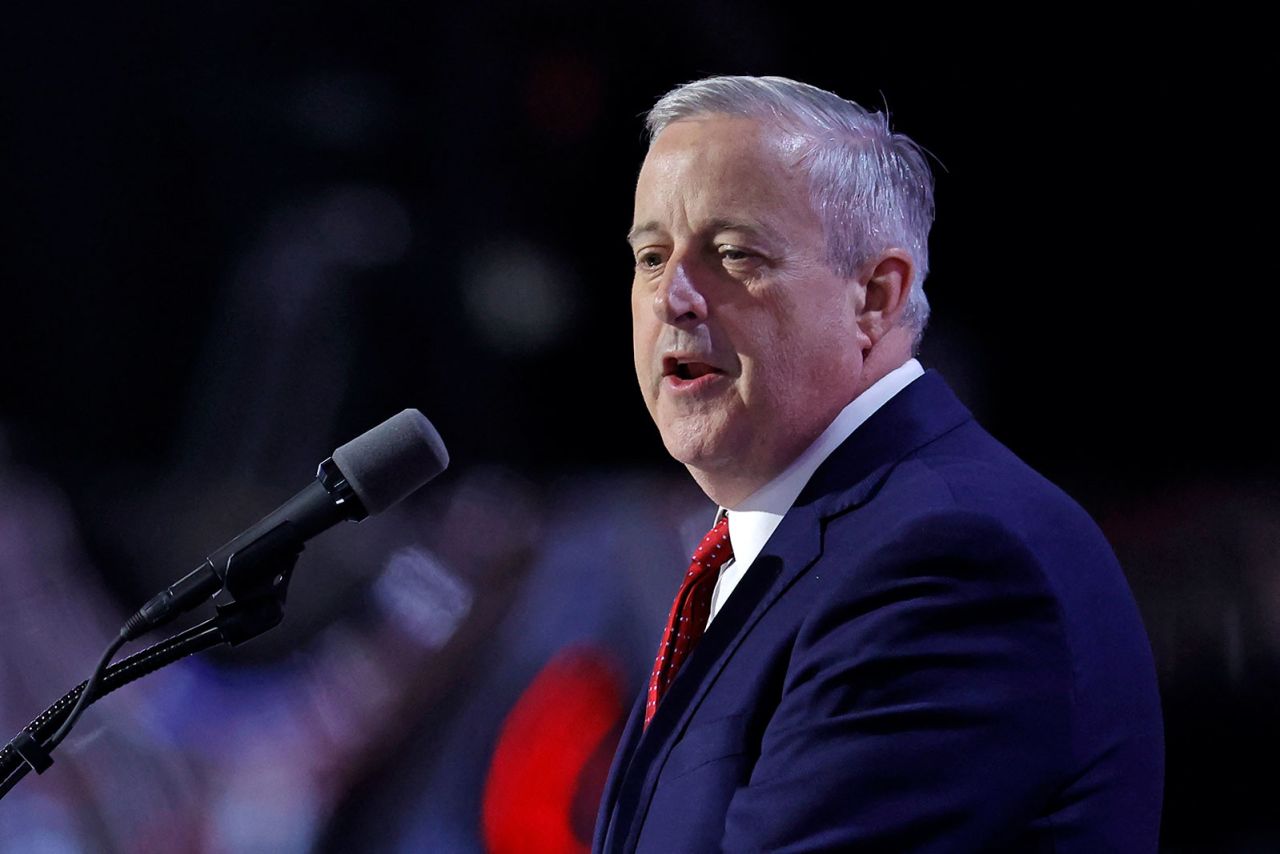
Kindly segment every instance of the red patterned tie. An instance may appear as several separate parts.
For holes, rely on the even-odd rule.
[[[696,549],[689,568],[673,604],[650,678],[644,724],[647,728],[661,699],[675,677],[678,670],[702,635],[709,618],[711,599],[720,568],[733,555],[729,535],[727,513],[710,531]]]

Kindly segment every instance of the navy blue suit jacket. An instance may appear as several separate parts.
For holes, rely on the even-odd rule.
[[[1156,850],[1163,777],[1163,733],[1153,660],[1135,603],[1110,547],[1085,511],[984,431],[932,370],[885,404],[821,465],[682,668],[645,731],[640,697],[623,734],[601,803],[593,850],[657,852],[752,851],[1152,853]]]

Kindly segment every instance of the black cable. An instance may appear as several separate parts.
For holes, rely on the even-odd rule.
[[[70,731],[91,702],[100,682],[112,659],[127,640],[122,630],[104,652],[91,676],[87,681],[75,705],[61,726],[44,746],[47,753],[57,747]]]
[[[225,640],[219,620],[215,618],[194,626],[149,647],[94,675],[99,678],[96,685],[93,677],[70,691],[51,706],[23,730],[39,744],[50,729],[62,723],[54,738],[61,739],[70,728],[68,721],[74,724],[72,714],[117,689],[180,659],[209,648]],[[11,742],[0,749],[0,799],[29,772],[32,766],[22,758]],[[102,661],[108,661],[120,647],[117,641],[104,654]],[[44,743],[44,752],[50,752],[58,742],[51,739]]]

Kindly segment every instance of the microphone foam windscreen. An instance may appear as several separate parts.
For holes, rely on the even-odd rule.
[[[400,501],[443,471],[449,463],[448,453],[438,433],[426,417],[416,409],[407,409],[334,450],[332,457],[368,514],[375,515]]]

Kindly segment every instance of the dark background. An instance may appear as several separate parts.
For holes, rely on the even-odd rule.
[[[635,475],[677,479],[636,392],[629,342],[630,195],[644,149],[640,115],[671,85],[712,73],[783,74],[881,109],[936,157],[938,213],[927,292],[934,308],[921,359],[944,372],[991,431],[1084,503],[1116,543],[1148,623],[1162,676],[1169,746],[1165,841],[1168,850],[1264,850],[1278,841],[1274,799],[1277,626],[1278,462],[1268,399],[1273,383],[1267,222],[1274,218],[1270,150],[1260,141],[1274,61],[1254,44],[1259,24],[1194,12],[1131,24],[1054,12],[930,22],[915,8],[877,18],[710,0],[616,9],[570,1],[544,4],[174,4],[29,12],[6,34],[3,143],[7,236],[0,271],[4,300],[0,457],[64,494],[92,575],[127,608],[148,595],[173,567],[200,553],[303,483],[326,450],[407,405],[421,408],[440,429],[455,460],[449,479],[498,468],[542,501],[585,479]],[[319,608],[286,639],[248,655],[270,662],[314,636],[330,612]],[[230,508],[200,489],[237,477],[263,486]]]

